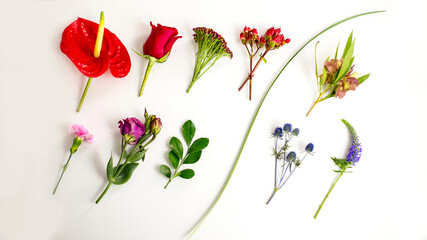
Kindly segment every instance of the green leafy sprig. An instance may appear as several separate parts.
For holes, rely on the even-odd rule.
[[[173,174],[170,167],[166,165],[160,165],[160,172],[164,175],[170,179],[164,188],[166,189],[170,182],[176,177],[180,177],[186,179],[191,179],[195,175],[194,170],[190,169],[179,171],[180,167],[184,164],[193,164],[199,161],[203,149],[207,147],[209,143],[209,138],[200,138],[194,141],[192,141],[196,131],[196,128],[192,121],[188,119],[183,125],[181,130],[185,140],[188,149],[185,155],[184,154],[183,146],[180,140],[176,137],[172,137],[169,143],[171,151],[170,151],[168,156],[170,164],[173,168]]]
[[[341,57],[339,60],[337,57],[338,55],[339,43],[337,47],[334,58],[330,60],[329,56],[324,63],[322,74],[318,75],[317,64],[317,47],[318,41],[315,47],[315,67],[319,96],[306,115],[307,117],[316,104],[332,97],[344,98],[346,92],[350,90],[355,90],[357,86],[363,83],[370,75],[369,73],[358,78],[358,73],[353,72],[354,52],[355,39],[353,37],[353,32],[351,32],[349,36]]]

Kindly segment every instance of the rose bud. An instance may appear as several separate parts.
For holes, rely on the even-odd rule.
[[[149,61],[145,74],[143,82],[140,91],[139,96],[141,96],[147,79],[150,71],[155,62],[162,63],[166,61],[171,51],[172,47],[176,40],[183,36],[177,36],[178,32],[176,28],[164,26],[157,24],[157,26],[153,25],[151,21],[150,23],[152,29],[150,34],[143,46],[143,55],[140,56],[147,58]]]
[[[162,127],[162,123],[160,118],[157,118],[154,114],[150,124],[150,129],[153,134],[156,135],[159,133]]]
[[[123,120],[119,121],[119,127],[122,135],[126,143],[133,145],[136,144],[139,139],[145,132],[145,128],[144,124],[138,119],[133,117],[131,118],[127,118]]]

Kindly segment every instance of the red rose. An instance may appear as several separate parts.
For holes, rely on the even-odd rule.
[[[143,47],[143,53],[142,55],[138,53],[137,54],[149,60],[140,91],[138,96],[141,96],[143,92],[148,76],[154,63],[161,63],[165,62],[169,55],[172,47],[176,40],[182,36],[177,36],[178,32],[176,28],[164,26],[157,24],[157,26],[153,25],[151,21],[150,23],[152,30],[150,34]]]
[[[154,25],[150,22],[152,28],[151,33],[144,45],[143,48],[144,55],[148,55],[156,58],[157,59],[161,59],[170,52],[173,45],[178,38],[181,38],[181,36],[177,36],[178,32],[176,28],[164,26],[160,24]]]

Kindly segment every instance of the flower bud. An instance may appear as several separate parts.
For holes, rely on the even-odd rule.
[[[162,123],[160,118],[158,118],[154,115],[153,114],[153,118],[150,124],[150,129],[153,134],[156,135],[159,133],[162,127]]]
[[[314,146],[312,143],[309,143],[306,147],[305,149],[307,153],[309,153],[313,152]]]
[[[286,134],[287,133],[291,132],[292,126],[290,123],[288,123],[284,125],[283,130]]]
[[[275,31],[274,27],[272,27],[266,31],[265,36],[268,37],[266,36],[272,37],[273,37],[273,36],[275,32]]]
[[[284,134],[283,131],[283,129],[279,127],[277,127],[274,132],[273,135],[273,136],[282,138]]]
[[[240,33],[240,39],[242,43],[242,44],[246,44],[246,39],[243,33],[244,32]]]
[[[297,128],[296,128],[292,131],[292,135],[297,136],[299,135],[300,130]]]
[[[77,151],[83,140],[83,139],[76,136],[73,141],[73,143],[70,149],[71,153],[75,153]]]
[[[286,158],[287,161],[292,162],[296,159],[296,153],[292,151],[292,152],[289,153]]]
[[[250,28],[245,26],[244,30],[242,31],[245,33],[247,33],[252,30]]]

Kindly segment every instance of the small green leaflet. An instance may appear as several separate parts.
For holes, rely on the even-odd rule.
[[[186,169],[182,171],[181,171],[179,175],[182,178],[187,179],[191,179],[195,174],[193,170],[191,169]]]
[[[198,151],[202,150],[207,147],[209,143],[209,139],[207,138],[200,138],[195,141],[194,142],[190,147],[188,151],[188,154],[192,152]]]
[[[169,167],[165,165],[161,165],[160,168],[160,172],[164,175],[169,178],[171,177],[171,171]]]
[[[168,156],[169,158],[169,160],[171,164],[174,168],[175,169],[177,168],[179,163],[179,159],[173,151],[170,151]]]
[[[187,120],[182,127],[182,133],[187,144],[187,146],[191,146],[190,145],[195,134],[196,129],[195,126],[191,120]]]
[[[138,163],[127,163],[123,168],[121,172],[120,172],[118,176],[114,177],[111,179],[113,184],[120,185],[125,183],[129,180],[137,166],[140,164]],[[120,165],[119,168],[120,168],[124,165]]]
[[[169,143],[171,150],[178,156],[180,160],[181,159],[183,158],[183,147],[181,142],[178,138],[174,137],[172,137]]]

